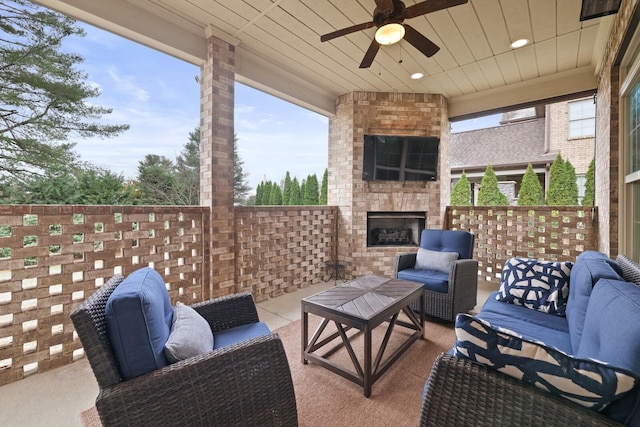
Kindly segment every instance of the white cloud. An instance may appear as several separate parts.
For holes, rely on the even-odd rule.
[[[145,103],[150,97],[149,93],[135,82],[137,77],[129,75],[120,75],[119,71],[116,67],[112,66],[107,69],[108,74],[115,83],[117,90],[126,94],[132,95],[134,99]]]

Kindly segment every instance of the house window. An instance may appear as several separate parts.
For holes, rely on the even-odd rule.
[[[568,113],[569,125],[568,134],[569,138],[577,138],[595,136],[595,105],[592,99],[589,99],[578,101],[568,103]]]

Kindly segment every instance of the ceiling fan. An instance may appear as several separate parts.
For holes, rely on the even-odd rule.
[[[404,24],[405,19],[409,19],[440,10],[466,3],[469,0],[428,0],[406,7],[401,0],[375,0],[376,4],[373,14],[373,21],[356,25],[332,32],[321,36],[321,43],[332,39],[376,26],[378,29],[359,67],[364,68],[370,67],[378,51],[381,44],[389,45],[404,39],[429,58],[438,51],[439,47],[408,24]]]

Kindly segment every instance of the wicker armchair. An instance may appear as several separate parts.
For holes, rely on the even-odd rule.
[[[554,426],[562,427],[573,426],[617,426],[621,425],[604,416],[565,399],[559,398],[501,373],[465,359],[442,353],[436,360],[426,386],[419,425],[423,427],[466,426]]]
[[[448,274],[436,271],[415,269],[417,252],[405,252],[396,254],[393,277],[424,283],[424,311],[426,315],[446,320],[451,322],[455,321],[456,314],[470,311],[477,304],[478,266],[478,261],[473,259],[474,235],[466,231],[440,230],[434,230],[424,229],[421,235],[420,248],[434,251],[449,252],[455,252],[459,253],[459,258],[449,264],[449,270]],[[435,289],[432,285],[439,285],[442,281],[446,282],[446,291]],[[411,307],[416,311],[420,309],[415,304]]]
[[[297,426],[297,409],[290,370],[282,342],[276,333],[230,345],[168,366],[126,381],[121,378],[106,330],[105,305],[110,295],[124,278],[118,275],[111,279],[84,302],[72,313],[71,317],[100,388],[96,404],[103,425],[159,426],[212,425],[260,425]],[[257,309],[249,292],[199,303],[191,306],[208,321],[214,333],[232,327],[258,321]]]

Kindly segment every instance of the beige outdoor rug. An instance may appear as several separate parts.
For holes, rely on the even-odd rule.
[[[435,358],[439,353],[447,351],[453,344],[455,339],[453,324],[426,322],[426,339],[415,342],[383,375],[372,387],[372,395],[368,398],[364,397],[362,388],[320,366],[312,364],[305,365],[301,364],[301,323],[298,321],[275,330],[283,340],[292,373],[297,403],[299,424],[304,427],[329,426],[416,426],[419,420],[423,387]],[[94,407],[80,414],[84,425],[88,427],[100,426],[100,420]],[[395,328],[386,353],[390,354],[407,335],[404,328]],[[330,355],[331,360],[344,366],[352,366],[349,357],[343,348]],[[374,330],[374,346],[381,341],[387,327],[383,325]],[[361,333],[353,341],[354,350],[361,356],[363,339]],[[309,316],[313,325],[317,324],[319,320],[316,316]]]

